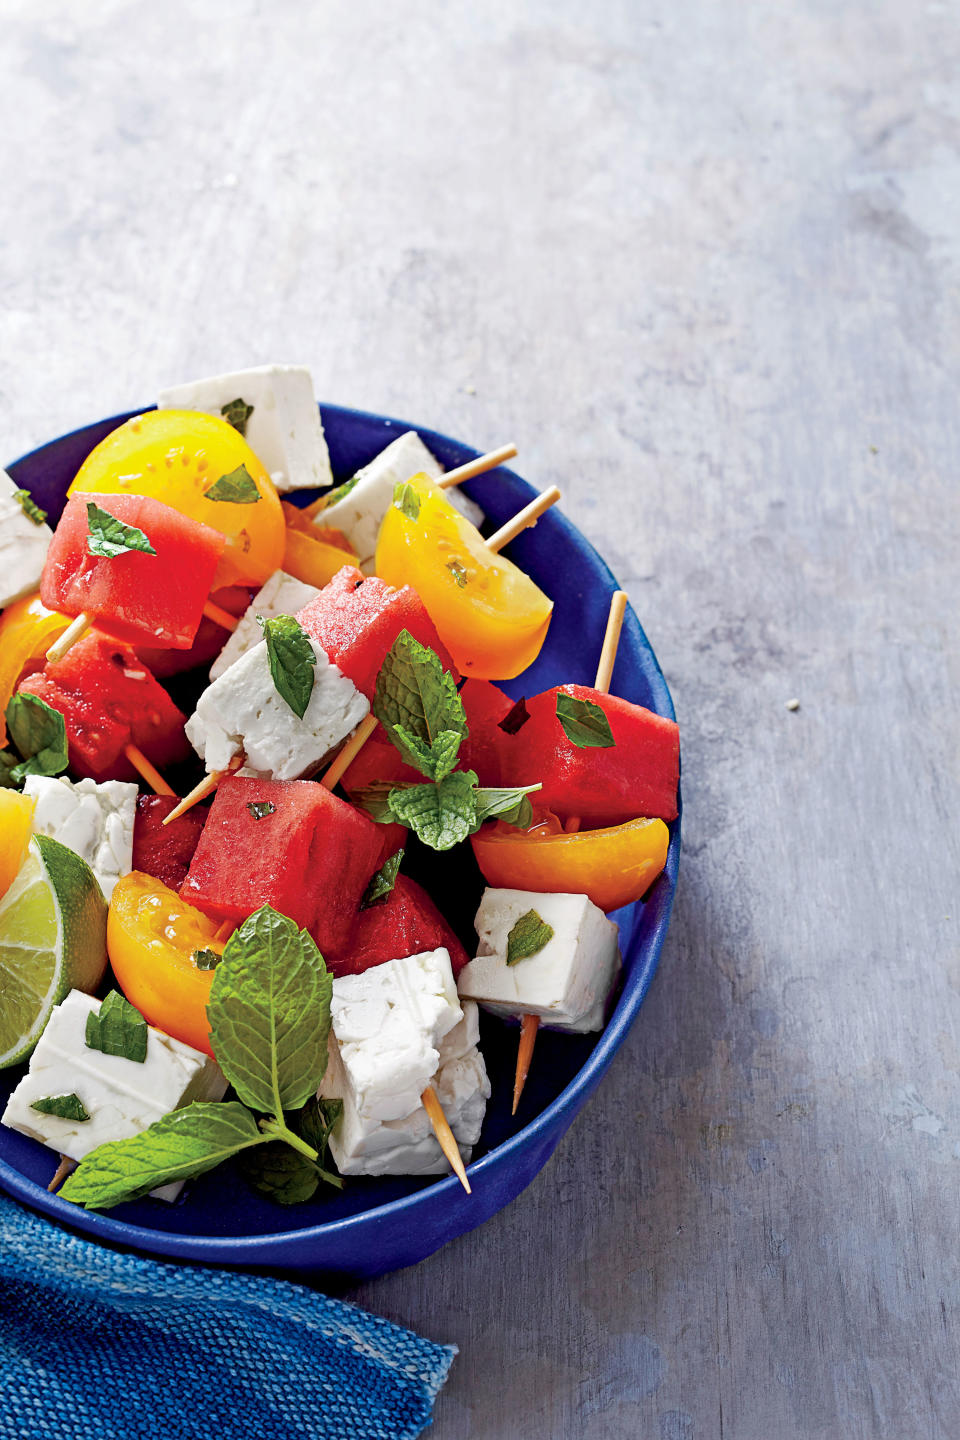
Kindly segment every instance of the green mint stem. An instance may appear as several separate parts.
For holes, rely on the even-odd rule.
[[[259,1121],[261,1130],[272,1139],[278,1139],[284,1141],[312,1161],[317,1162],[319,1158],[318,1152],[292,1131],[281,1121],[272,1118]]]

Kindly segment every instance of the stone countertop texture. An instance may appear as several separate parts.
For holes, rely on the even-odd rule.
[[[684,741],[685,847],[673,925],[648,1002],[608,1079],[537,1182],[507,1211],[423,1264],[353,1291],[359,1303],[462,1348],[430,1432],[440,1440],[790,1440],[928,1440],[960,1434],[958,1235],[960,1032],[958,1028],[958,374],[960,370],[960,23],[955,5],[914,0],[645,0],[352,3],[1,0],[0,426],[5,460],[84,421],[151,401],[160,384],[276,359],[309,363],[322,399],[409,417],[485,448],[515,438],[526,478],[563,487],[565,509],[611,562],[646,627],[674,693]]]

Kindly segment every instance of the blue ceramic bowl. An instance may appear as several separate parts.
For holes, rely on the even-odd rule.
[[[473,1193],[468,1197],[456,1179],[422,1180],[399,1178],[351,1180],[340,1195],[330,1192],[306,1204],[285,1209],[257,1196],[229,1166],[192,1182],[177,1205],[144,1199],[103,1214],[81,1210],[45,1190],[53,1170],[51,1151],[5,1127],[0,1127],[0,1185],[34,1209],[104,1242],[181,1260],[246,1267],[263,1266],[343,1278],[371,1277],[421,1260],[454,1238],[478,1226],[516,1197],[544,1166],[567,1128],[596,1088],[635,1019],[654,972],[667,927],[676,882],[680,847],[679,821],[674,823],[666,868],[645,901],[616,912],[625,964],[622,989],[605,1030],[598,1036],[569,1036],[542,1030],[518,1116],[510,1117],[510,1100],[518,1030],[484,1016],[481,1041],[494,1092],[470,1172]],[[555,600],[553,620],[541,655],[523,677],[505,686],[515,698],[563,682],[592,683],[615,579],[598,554],[556,507],[509,546],[508,554]],[[67,487],[90,450],[128,416],[118,416],[89,425],[33,451],[9,467],[16,484],[29,490],[55,523],[63,507]],[[409,425],[367,413],[321,406],[336,481],[348,478]],[[672,719],[673,703],[656,659],[635,615],[627,610],[611,691]],[[498,527],[532,498],[532,487],[503,467],[464,486]],[[449,469],[479,453],[434,431],[419,429],[426,444]],[[464,888],[470,848],[447,857],[437,896],[445,910],[444,891]],[[0,1071],[0,1110],[23,1071]]]

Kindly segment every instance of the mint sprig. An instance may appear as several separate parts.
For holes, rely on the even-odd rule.
[[[40,698],[28,692],[18,692],[12,696],[5,710],[6,725],[13,742],[23,759],[8,770],[8,780],[18,786],[28,774],[55,776],[68,767],[68,746],[64,716]]]
[[[70,1093],[41,1097],[31,1103],[31,1109],[43,1114],[50,1115],[76,1122],[85,1122],[92,1118],[78,1095],[74,1091]]]
[[[33,499],[29,491],[22,489],[15,489],[13,498],[18,502],[25,516],[38,526],[44,524],[47,518],[47,512],[40,507]]]
[[[397,482],[394,488],[393,499],[392,503],[406,518],[414,522],[418,520],[420,512],[420,498],[414,487],[409,482]]]
[[[239,504],[257,503],[261,498],[260,493],[246,466],[242,464],[235,469],[221,476],[204,493],[204,498],[211,501]]]
[[[245,436],[247,423],[254,410],[254,406],[246,403],[240,396],[221,407],[221,415],[241,436]]]
[[[361,910],[369,908],[385,899],[393,890],[405,850],[401,848],[391,855],[373,876],[367,887],[360,905]]]
[[[337,1182],[322,1166],[328,1128],[335,1120],[307,1123],[288,1113],[309,1106],[326,1069],[332,980],[312,938],[292,921],[265,905],[233,933],[215,970],[207,1012],[213,1052],[240,1099],[226,1103],[195,1102],[169,1114],[136,1136],[100,1146],[86,1157],[59,1193],[89,1208],[102,1209],[137,1198],[162,1185],[200,1175],[232,1156],[283,1142],[313,1167],[316,1179]]]
[[[322,509],[326,510],[348,496],[361,480],[361,475],[355,475],[329,491],[326,496],[326,504]]]
[[[291,1129],[318,1153],[315,1161],[282,1141],[273,1141],[250,1151],[244,1156],[243,1169],[246,1180],[258,1193],[282,1205],[302,1203],[312,1198],[322,1182],[342,1190],[343,1180],[327,1168],[325,1162],[330,1132],[342,1115],[343,1105],[341,1100],[321,1100],[314,1098],[300,1111],[286,1117]]]
[[[302,719],[309,704],[315,679],[314,673],[317,657],[306,633],[294,617],[285,614],[264,620],[259,614],[257,620],[263,630],[271,675],[277,692],[298,718]]]
[[[593,701],[580,699],[558,690],[556,696],[556,714],[568,740],[578,748],[609,748],[615,745],[608,718],[601,707]]]
[[[531,909],[519,918],[512,927],[507,938],[506,965],[512,966],[539,953],[553,937],[555,932],[552,926],[545,922],[536,910]]]
[[[99,1013],[91,1012],[87,1017],[85,1031],[85,1043],[87,1048],[94,1049],[108,1055],[120,1056],[136,1063],[145,1063],[147,1054],[148,1042],[148,1029],[147,1022],[137,1009],[118,991],[111,991],[101,1004]]]
[[[474,771],[455,771],[437,783],[396,787],[390,796],[390,807],[399,823],[412,828],[424,844],[438,850],[446,850],[466,839],[476,828],[476,808],[475,793],[477,777]]]
[[[157,552],[142,529],[126,524],[93,502],[87,502],[88,527],[87,548],[89,555],[101,558],[115,558],[127,552],[137,551],[155,556]]]

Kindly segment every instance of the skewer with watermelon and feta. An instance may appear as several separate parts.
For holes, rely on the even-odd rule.
[[[677,724],[608,694],[627,600],[624,591],[613,594],[595,686],[560,686],[523,704],[490,748],[501,784],[508,785],[535,763],[543,787],[536,799],[550,819],[509,840],[493,877],[484,863],[484,841],[475,836],[474,851],[490,883],[477,914],[478,953],[460,975],[459,990],[496,1014],[522,1022],[512,1109],[516,1113],[530,1066],[538,1025],[577,1032],[603,1028],[605,1003],[620,969],[616,926],[603,912],[640,898],[664,866],[668,836],[665,822],[675,818],[679,759]],[[591,839],[600,852],[599,864],[609,871],[592,895],[569,888],[571,874],[591,875]],[[622,848],[625,888],[615,894],[605,893],[616,874]],[[579,834],[584,817],[600,828]],[[550,847],[554,851],[561,864],[552,869]]]

